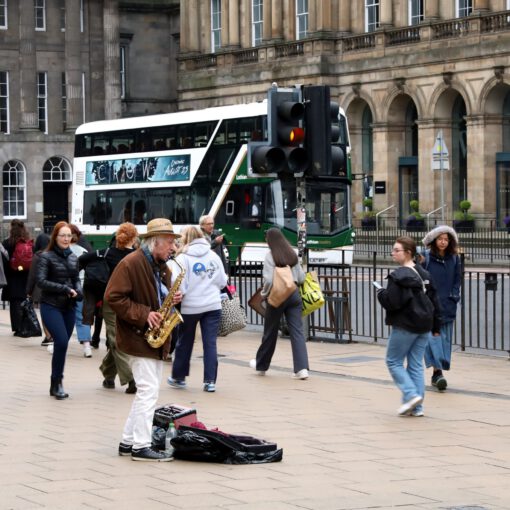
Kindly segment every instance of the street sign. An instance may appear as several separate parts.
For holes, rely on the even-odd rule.
[[[449,170],[449,154],[443,135],[443,131],[439,130],[438,134],[437,134],[432,152],[432,170],[441,170],[439,171]]]

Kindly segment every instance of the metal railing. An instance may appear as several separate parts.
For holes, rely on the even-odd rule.
[[[342,343],[354,341],[385,342],[391,330],[385,324],[385,312],[379,304],[372,284],[374,280],[384,284],[387,276],[396,266],[382,263],[373,252],[371,263],[340,266],[310,265],[308,269],[317,271],[326,300],[326,305],[309,316],[309,340],[315,340]],[[467,351],[496,353],[510,352],[510,270],[478,270],[465,269],[462,262],[462,278],[461,297],[454,329],[454,348]],[[248,299],[262,283],[260,265],[247,263],[238,267],[236,274],[232,275],[231,280],[236,287],[243,305],[247,312],[248,323],[253,327],[262,329],[263,319],[247,306]]]

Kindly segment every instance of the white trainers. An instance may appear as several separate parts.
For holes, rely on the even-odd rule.
[[[47,348],[48,353],[53,354],[54,348],[54,344],[52,343],[48,345]]]
[[[398,414],[401,415],[405,415],[409,413],[423,401],[423,398],[420,396],[415,396],[408,401],[403,404],[398,410]]]
[[[304,380],[308,378],[309,377],[309,373],[307,369],[302,369],[296,373],[292,374],[292,378],[297,379]]]
[[[253,359],[249,361],[249,366],[256,371],[256,374],[260,376],[264,376],[266,372],[265,371],[261,371],[256,369],[256,361],[257,360]]]
[[[89,343],[84,346],[84,357],[87,358],[91,358],[92,356],[92,351]]]

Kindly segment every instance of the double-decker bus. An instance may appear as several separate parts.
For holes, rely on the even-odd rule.
[[[281,228],[291,243],[296,245],[297,230],[296,209],[296,176],[284,174],[254,175],[247,166],[247,142],[267,140],[267,101],[263,102],[114,120],[91,122],[82,125],[76,130],[71,220],[98,247],[106,245],[121,222],[131,221],[144,233],[146,223],[156,217],[168,217],[178,230],[187,224],[197,224],[201,215],[210,214],[215,218],[215,227],[225,235],[231,259],[261,260],[265,253],[264,231],[273,226]],[[306,180],[306,201],[307,243],[310,263],[351,263],[353,236],[350,193],[350,179],[346,179]],[[341,142],[347,146],[347,173],[350,177],[349,138],[345,114],[341,109],[338,119],[341,135]]]

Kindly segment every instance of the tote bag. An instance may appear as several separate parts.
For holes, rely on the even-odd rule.
[[[265,317],[267,299],[261,295],[263,287],[257,288],[257,290],[249,300],[248,304],[255,312],[259,314],[263,317]]]
[[[297,288],[296,284],[295,284],[290,266],[283,267],[275,267],[273,274],[273,283],[268,297],[268,301],[270,305],[276,308],[282,305],[292,294]]]
[[[302,300],[302,316],[307,316],[324,305],[325,299],[320,287],[317,275],[315,271],[306,273],[305,281],[300,285],[299,289]]]
[[[246,316],[244,308],[241,305],[239,297],[237,295],[233,295],[226,299],[222,300],[222,306],[220,323],[218,332],[218,336],[225,336],[246,327]]]

